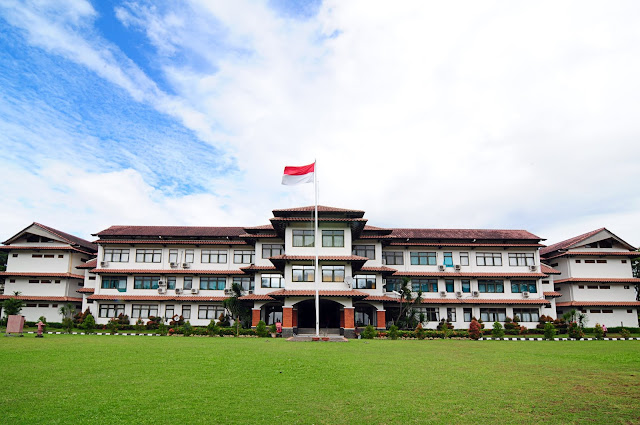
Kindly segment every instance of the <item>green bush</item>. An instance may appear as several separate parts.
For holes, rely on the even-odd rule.
[[[182,334],[186,337],[191,336],[193,333],[193,326],[188,322],[190,321],[186,321],[182,327],[181,330],[182,330]]]
[[[398,328],[396,325],[392,325],[389,329],[388,334],[387,332],[388,337],[392,339],[393,340],[397,340],[398,338]]]
[[[503,327],[500,323],[496,321],[493,325],[492,336],[497,339],[501,339],[505,336],[505,331]]]
[[[424,339],[425,337],[425,333],[421,323],[418,323],[418,324],[415,329],[415,336],[419,339]]]
[[[141,332],[145,329],[144,323],[142,319],[140,318],[138,318],[135,324],[135,330],[140,333]]]
[[[621,337],[624,338],[630,338],[631,334],[630,331],[624,328],[621,328],[619,332]]]
[[[88,333],[93,333],[94,330],[96,325],[95,320],[92,314],[90,313],[85,316],[83,321],[81,325],[85,332]]]
[[[268,333],[266,326],[266,324],[264,321],[260,320],[257,325],[255,330],[257,335],[262,338],[267,337]]]
[[[365,339],[371,339],[375,338],[378,334],[377,330],[371,325],[367,325],[362,333],[362,337]]]
[[[219,326],[217,325],[215,320],[213,318],[207,326],[207,331],[208,335],[213,336],[218,335],[220,330]]]
[[[600,340],[604,339],[604,331],[602,327],[599,323],[596,323],[594,330],[594,335],[596,339]]]
[[[158,331],[161,336],[166,336],[168,332],[168,328],[166,324],[163,322],[161,322],[158,326]]]
[[[582,329],[580,328],[576,322],[572,322],[569,324],[568,331],[568,336],[571,338],[576,339],[580,339],[584,337],[584,333]]]
[[[470,338],[477,340],[482,336],[481,328],[480,327],[480,323],[476,320],[475,319],[471,321],[469,328],[469,334]]]
[[[71,333],[74,325],[74,322],[72,318],[68,317],[63,319],[62,324],[63,328],[66,333]]]
[[[117,317],[109,321],[106,327],[110,332],[112,334],[116,334],[118,330],[119,324]]]
[[[548,340],[552,340],[555,336],[557,331],[554,325],[551,321],[547,321],[544,326],[544,338]]]

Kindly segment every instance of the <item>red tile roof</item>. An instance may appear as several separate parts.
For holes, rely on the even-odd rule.
[[[254,234],[247,233],[239,235],[240,238],[278,238],[278,235],[275,233],[256,233]]]
[[[319,219],[320,222],[367,222],[367,219],[361,218],[354,218],[332,217],[324,217],[320,216]],[[275,222],[285,221],[288,222],[313,222],[315,219],[311,217],[275,217],[270,219],[270,221]]]
[[[269,296],[270,295],[262,294],[251,294],[243,296],[242,296],[237,299],[243,300],[264,301],[271,301],[275,299]]]
[[[84,280],[84,276],[70,273],[57,273],[35,272],[0,272],[0,276],[17,277],[54,277],[67,278],[80,279]]]
[[[339,291],[341,290],[319,290],[319,295],[329,297],[367,297],[368,294],[359,291],[351,290]],[[268,294],[269,296],[274,297],[301,296],[315,296],[315,290],[288,290],[282,289]]]
[[[95,289],[93,288],[81,288],[76,291],[76,292],[81,293],[93,294],[95,291]]]
[[[82,253],[92,256],[96,254],[87,250],[84,250],[69,246],[25,246],[9,245],[0,246],[0,251],[12,251],[16,250],[37,251],[45,250],[66,251],[72,251]]]
[[[93,252],[97,252],[97,246],[94,244],[84,239],[78,237],[42,224],[35,222],[33,224],[38,226],[56,235],[62,239],[72,244],[76,244]]]
[[[4,300],[14,298],[26,301],[46,301],[69,302],[82,302],[82,298],[71,297],[61,296],[25,296],[21,295],[17,296],[13,295],[0,295],[0,300]]]
[[[364,211],[360,210],[347,209],[318,205],[318,212],[341,212],[364,213]],[[311,212],[315,211],[315,206],[313,205],[311,206],[298,207],[292,208],[281,209],[277,209],[271,210],[274,214],[278,212]]]
[[[561,297],[563,293],[554,291],[548,291],[550,292],[545,292],[542,294],[546,297]]]
[[[251,265],[247,267],[241,267],[240,269],[244,271],[275,271],[279,270],[276,267],[272,266],[261,266]]]
[[[549,266],[542,264],[541,265],[541,272],[548,275],[555,274],[561,274],[561,272]]]
[[[397,271],[398,270],[389,267],[383,266],[379,266],[381,267],[362,267],[359,272],[375,272],[388,273],[386,272],[393,273]]]
[[[604,257],[608,256],[621,257],[627,257],[631,258],[640,257],[640,252],[636,251],[567,251],[554,254],[550,254],[544,257],[547,260],[559,257],[568,256],[597,256]]]
[[[96,244],[100,245],[115,244],[143,244],[166,245],[247,245],[246,241],[240,240],[206,240],[202,239],[194,240],[184,240],[162,239],[145,240],[143,239],[101,239],[96,241]]]
[[[245,230],[274,230],[273,226],[270,224],[265,224],[267,225],[262,225],[249,227],[245,227]]]
[[[91,273],[114,274],[145,274],[168,275],[176,274],[177,275],[242,275],[245,273],[241,270],[207,270],[185,269],[157,269],[153,270],[139,269],[92,269]]]
[[[92,259],[85,263],[75,267],[78,269],[92,269],[96,267],[97,265],[97,259]]]
[[[546,305],[550,303],[548,300],[540,299],[526,299],[522,298],[514,299],[491,299],[469,298],[426,298],[422,300],[422,304],[484,304],[488,305],[495,304],[521,304]],[[386,297],[389,298],[381,301],[400,302],[399,298]],[[366,301],[371,300],[372,296],[364,300]]]
[[[353,255],[347,256],[324,256],[322,255],[318,257],[320,261],[366,261],[370,260],[366,257],[357,256]],[[283,261],[298,260],[315,260],[315,256],[291,255],[283,255],[274,256],[269,258],[271,260],[279,260]]]
[[[473,272],[434,272],[426,271],[422,272],[410,271],[412,272],[404,271],[396,271],[393,276],[422,277],[445,277],[443,278],[469,277],[504,278],[540,278],[547,277],[547,275],[543,273],[495,273]]]
[[[538,241],[543,239],[525,230],[482,229],[410,229],[394,228],[392,234],[398,238],[419,239],[464,239],[501,240],[533,240]]]
[[[568,248],[590,237],[595,235],[600,232],[607,229],[603,227],[574,237],[554,244],[548,246],[540,251],[542,255],[555,251]]]
[[[583,282],[587,283],[591,282],[596,283],[621,283],[640,284],[640,278],[610,278],[605,277],[601,278],[572,278],[556,280],[555,279],[554,283],[566,283]]]
[[[562,302],[556,303],[556,307],[582,306],[614,306],[627,307],[640,306],[640,301],[619,302],[615,301],[572,301],[570,302]]]
[[[394,241],[389,243],[389,245],[394,246],[421,246],[444,247],[542,247],[545,245],[539,244],[535,244],[513,243],[514,244],[505,243],[501,244],[497,243],[464,243],[466,242],[453,243],[422,242],[405,241],[403,242],[398,241]]]
[[[369,296],[362,301],[375,301],[394,302],[399,302],[399,298],[390,297],[385,295],[381,296],[375,296],[371,295],[373,296]]]
[[[193,301],[202,302],[221,301],[230,297],[220,296],[190,296],[168,295],[109,295],[97,294],[99,295],[92,295],[87,298],[89,300],[101,300],[124,301]]]
[[[111,236],[141,236],[160,237],[201,237],[206,238],[225,237],[236,237],[245,232],[244,227],[209,227],[187,226],[137,226],[115,225],[93,235],[98,237]]]

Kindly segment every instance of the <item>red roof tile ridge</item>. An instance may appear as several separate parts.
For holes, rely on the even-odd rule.
[[[590,231],[580,235],[564,240],[548,246],[542,249],[541,249],[540,253],[543,255],[547,253],[555,251],[560,249],[564,249],[569,247],[594,235],[602,231],[608,230],[604,227],[598,229]]]
[[[59,237],[69,243],[73,245],[78,245],[90,250],[94,251],[94,252],[98,250],[98,247],[94,244],[84,239],[59,230],[43,224],[37,222],[33,222],[30,226],[27,226],[28,229],[31,225],[35,225]]]

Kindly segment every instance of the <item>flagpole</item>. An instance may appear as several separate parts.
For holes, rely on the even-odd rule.
[[[318,287],[319,271],[319,245],[320,241],[318,237],[318,201],[317,178],[317,163],[314,158],[314,182],[315,204],[315,226],[314,230],[315,260],[315,277],[314,281],[315,285],[315,305],[316,327],[316,337],[319,337],[319,291]]]

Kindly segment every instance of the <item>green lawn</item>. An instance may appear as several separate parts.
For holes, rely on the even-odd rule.
[[[414,341],[356,340],[345,343],[293,343],[278,339],[51,335],[39,340],[30,335],[21,338],[4,336],[0,340],[0,361],[2,365],[2,394],[0,398],[0,422],[9,424],[74,423],[173,423],[396,423],[640,423],[640,341],[484,341],[452,340]]]

